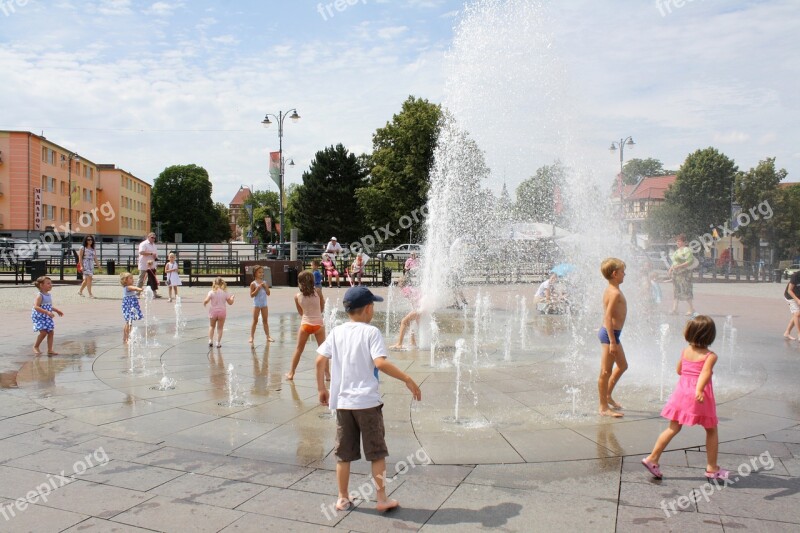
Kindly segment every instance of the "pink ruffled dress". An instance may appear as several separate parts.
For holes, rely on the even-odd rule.
[[[696,400],[696,386],[708,354],[701,361],[690,361],[682,356],[681,374],[677,385],[660,415],[666,419],[676,421],[682,425],[700,425],[706,428],[712,428],[718,426],[718,419],[716,413],[716,404],[713,390],[712,379],[707,383],[704,389],[704,401],[701,403]]]

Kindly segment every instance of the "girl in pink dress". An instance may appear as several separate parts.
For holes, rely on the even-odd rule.
[[[216,328],[217,338],[217,348],[221,347],[221,339],[222,339],[227,312],[226,305],[233,305],[235,295],[230,295],[227,291],[227,285],[223,278],[217,277],[212,284],[212,288],[204,299],[203,304],[205,306],[210,303],[208,315],[209,319],[208,345],[213,346],[214,332]]]
[[[707,348],[712,344],[716,335],[715,323],[709,316],[700,315],[687,322],[684,331],[684,336],[689,345],[683,351],[676,371],[681,376],[676,387],[662,411],[661,416],[670,420],[670,426],[659,435],[651,455],[641,460],[643,464],[653,476],[659,479],[663,477],[658,464],[664,450],[681,429],[683,425],[702,425],[706,431],[707,463],[705,477],[712,480],[728,478],[730,471],[720,468],[717,462],[719,440],[717,428],[718,420],[712,382],[712,371],[718,356]]]

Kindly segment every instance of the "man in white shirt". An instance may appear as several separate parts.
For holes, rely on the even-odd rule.
[[[339,255],[343,252],[343,248],[338,242],[336,237],[334,235],[327,244],[325,252],[334,255],[331,259],[336,259],[335,255]]]
[[[151,232],[144,241],[141,242],[138,249],[138,278],[137,285],[140,289],[143,287],[147,277],[148,260],[153,260],[153,268],[157,267],[157,248],[155,244],[156,239],[156,235]],[[156,297],[159,297],[156,293]]]
[[[344,511],[352,508],[348,487],[351,461],[361,459],[360,444],[363,438],[364,457],[372,463],[372,473],[377,492],[376,509],[383,512],[399,506],[398,501],[387,499],[385,488],[385,459],[388,455],[385,439],[381,396],[379,391],[378,370],[404,382],[415,400],[421,400],[421,391],[412,378],[387,361],[387,350],[380,330],[370,324],[374,314],[374,302],[384,300],[374,295],[366,286],[356,286],[348,289],[343,298],[343,304],[350,320],[332,330],[319,348],[316,362],[319,397],[321,403],[336,411],[337,429],[334,453],[337,459],[337,476],[339,496],[335,508]],[[330,393],[325,389],[324,373],[330,359],[331,388]]]

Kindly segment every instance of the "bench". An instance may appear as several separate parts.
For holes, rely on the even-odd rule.
[[[196,283],[200,284],[201,280],[210,280],[202,284],[211,284],[216,277],[221,277],[227,281],[234,277],[232,284],[244,285],[244,278],[241,272],[240,263],[223,260],[215,261],[204,261],[196,263],[185,261],[183,267],[183,274],[187,279],[190,287]]]

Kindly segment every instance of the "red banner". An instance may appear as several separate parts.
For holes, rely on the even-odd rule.
[[[271,233],[272,231],[272,222],[271,217],[265,217],[264,219],[267,233]]]

